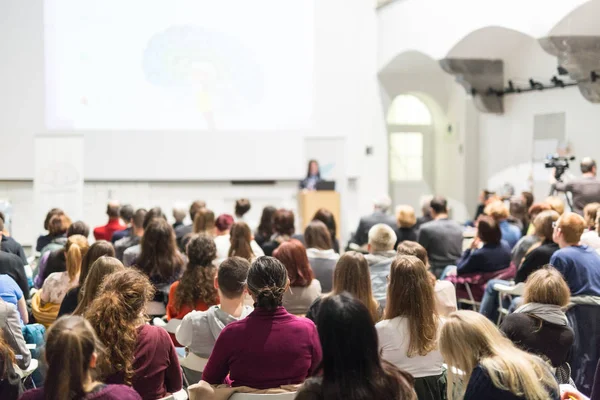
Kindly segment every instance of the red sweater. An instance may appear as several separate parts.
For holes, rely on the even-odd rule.
[[[167,332],[162,328],[143,324],[139,329],[133,364],[134,372],[132,386],[141,396],[145,400],[153,400],[163,398],[169,393],[173,393],[182,389],[182,375],[176,351]],[[118,384],[125,383],[122,371],[107,378],[105,383]]]
[[[218,337],[209,360],[203,372],[202,379],[211,384],[222,384],[229,373],[229,383],[233,386],[247,386],[258,389],[276,388],[282,385],[302,383],[306,378],[312,375],[321,360],[322,353],[317,331],[312,321],[289,314],[284,307],[278,307],[275,311],[270,312],[258,307],[244,319],[231,323],[224,328]]]
[[[106,225],[97,227],[94,229],[93,233],[96,240],[103,240],[110,241],[114,232],[123,230],[128,228],[121,224],[119,218],[111,218]]]

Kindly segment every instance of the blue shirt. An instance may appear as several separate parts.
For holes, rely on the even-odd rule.
[[[581,246],[571,246],[560,249],[553,254],[550,260],[550,264],[554,266],[564,277],[570,289],[572,296],[580,296],[585,295],[600,296],[600,256],[592,249],[587,246]]]
[[[506,220],[504,220],[499,223],[499,225],[502,235],[502,240],[506,241],[510,247],[512,249],[516,244],[519,240],[521,238],[522,234],[521,230],[515,225],[510,223]]]
[[[17,308],[17,304],[19,300],[23,297],[23,292],[15,281],[8,275],[4,274],[0,274],[0,298],[7,303],[14,305],[15,309]],[[19,319],[22,326],[23,324],[20,314],[19,312]]]

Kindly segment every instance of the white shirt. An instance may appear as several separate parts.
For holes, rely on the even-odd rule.
[[[600,249],[600,237],[596,231],[595,230],[591,230],[586,232],[585,232],[581,235],[580,240],[580,244],[582,245],[586,245],[592,248],[597,250]]]
[[[424,356],[417,355],[409,358],[407,354],[410,341],[410,335],[408,319],[404,317],[397,317],[390,320],[383,320],[375,325],[379,339],[379,348],[382,354],[382,358],[393,364],[402,370],[408,372],[416,378],[440,375],[443,371],[442,365],[444,361],[440,352],[437,348]],[[439,325],[438,336],[442,326],[443,320]]]
[[[341,256],[332,249],[324,250],[323,250],[315,248],[308,248],[306,251],[308,259],[309,258],[314,258],[327,259],[338,260]]]
[[[231,246],[230,241],[230,234],[214,237],[214,241],[217,251],[217,258],[214,263],[217,266],[221,264],[224,260],[228,258],[228,253]],[[256,257],[264,256],[264,252],[260,246],[253,240],[249,243],[253,252]]]

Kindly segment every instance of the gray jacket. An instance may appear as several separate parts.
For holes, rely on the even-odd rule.
[[[3,333],[3,338],[8,345],[15,353],[17,365],[22,369],[26,369],[29,365],[31,360],[31,354],[26,345],[19,320],[18,312],[12,304],[7,303],[0,299],[0,329]]]
[[[178,328],[176,334],[177,341],[199,357],[204,358],[209,358],[212,352],[216,340],[220,333],[229,323],[237,321],[244,318],[253,311],[253,307],[245,306],[240,318],[236,318],[225,312],[218,306],[213,306],[205,311],[192,311],[184,317],[181,324]]]

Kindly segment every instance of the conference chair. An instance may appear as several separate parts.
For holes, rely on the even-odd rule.
[[[445,279],[450,281],[455,284],[458,304],[469,307],[474,311],[478,311],[481,303],[487,282],[493,279],[509,280],[513,279],[516,274],[516,267],[512,262],[510,266],[502,270],[484,273],[480,272],[465,274],[460,276],[454,275],[447,276]]]
[[[504,308],[504,300],[507,299],[512,302],[514,297],[523,296],[524,293],[525,283],[521,282],[516,285],[506,285],[498,283],[493,286],[494,290],[498,291],[499,300],[498,317],[497,324],[499,327],[504,317],[509,314],[509,310],[506,308]]]

